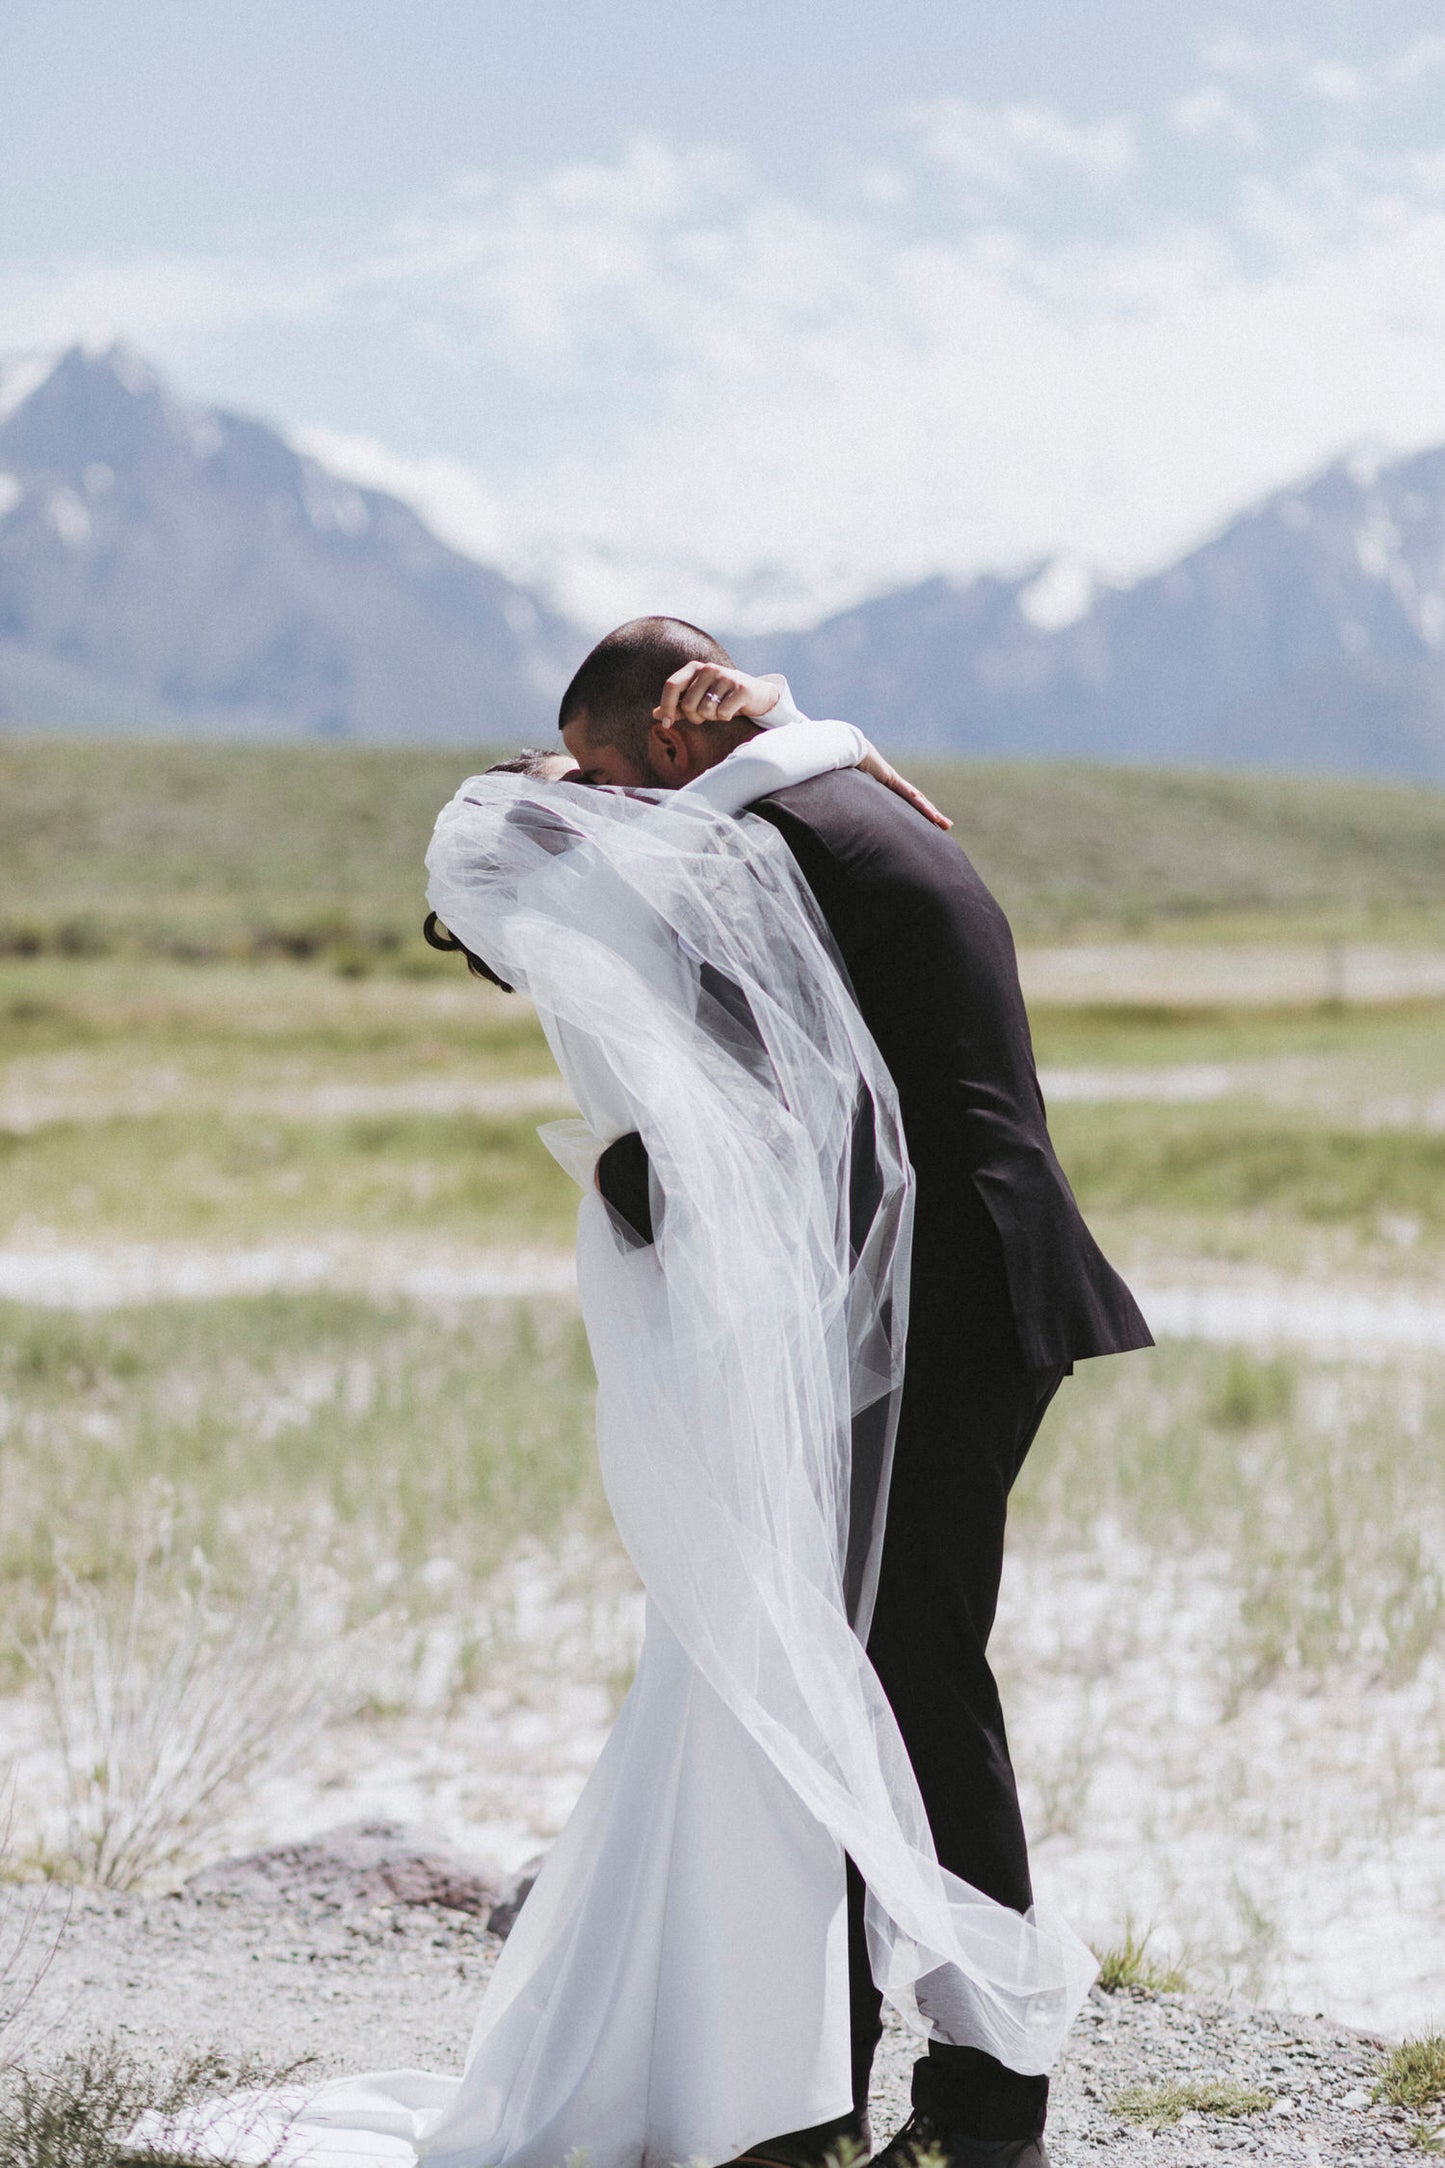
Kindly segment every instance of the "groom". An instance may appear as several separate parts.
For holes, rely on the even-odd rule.
[[[750,808],[781,832],[831,929],[861,1011],[895,1081],[917,1188],[905,1378],[869,1657],[896,1716],[921,1790],[941,1864],[1020,1913],[1033,1902],[1027,1850],[999,1698],[985,1652],[999,1592],[1007,1497],[1054,1392],[1077,1360],[1153,1344],[1134,1300],[1089,1233],[1050,1142],[1008,923],[958,846],[881,785],[852,768],[778,791]],[[562,700],[559,727],[585,782],[681,787],[767,723],[794,712],[782,681],[744,674],[706,633],[673,618],[642,618],[613,631],[584,660]],[[911,2118],[878,2158],[894,2168],[937,2154],[951,2168],[1041,2168],[1048,2079],[1014,2072],[978,2049],[933,2043],[914,2071]],[[863,1931],[861,1882],[849,1863],[849,1933],[854,2115],[753,2148],[746,2161],[807,2168],[842,2148],[867,2149],[868,2075],[882,2027]],[[599,1160],[598,1183],[610,1207],[639,1237],[650,1240],[654,1182],[635,1134],[613,1143]]]

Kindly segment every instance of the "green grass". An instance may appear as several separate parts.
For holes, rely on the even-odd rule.
[[[1408,1679],[1445,1638],[1445,1479],[1437,1443],[1445,1424],[1445,1373],[1439,1364],[1350,1371],[1294,1358],[1262,1358],[1243,1350],[1172,1343],[1124,1362],[1084,1363],[1056,1404],[1016,1486],[1010,1511],[1016,1544],[1073,1548],[1098,1528],[1167,1556],[1207,1552],[1226,1562],[1240,1594],[1230,1662],[1237,1694],[1284,1674],[1318,1678],[1337,1664],[1360,1665],[1388,1684]]]
[[[535,1115],[510,1119],[397,1113],[328,1121],[198,1114],[51,1124],[26,1135],[0,1134],[0,1190],[8,1223],[83,1239],[206,1240],[228,1243],[323,1235],[341,1228],[360,1236],[423,1234],[476,1242],[566,1245],[575,1227],[578,1190],[537,1142]]]
[[[1432,1235],[1445,1234],[1445,1134],[1403,1126],[1371,1131],[1331,1126],[1309,1113],[1238,1099],[1191,1105],[1141,1103],[1088,1106],[1060,1105],[1050,1121],[1057,1148],[1084,1208],[1216,1219],[1292,1218],[1305,1223],[1371,1227],[1383,1213],[1412,1216]]]
[[[531,1009],[455,973],[448,981],[342,980],[303,965],[177,967],[154,961],[0,961],[0,1088],[24,1108],[20,1130],[0,1134],[0,1235],[46,1229],[69,1239],[195,1239],[218,1243],[350,1232],[477,1241],[569,1242],[576,1194],[535,1140],[536,1117],[393,1111],[343,1117],[325,1114],[324,1095],[338,1088],[468,1087],[553,1074],[551,1057]],[[1322,1015],[1042,1011],[1037,1038],[1043,1061],[1132,1070],[1221,1059],[1278,1065],[1275,1098],[1246,1094],[1204,1103],[1058,1104],[1052,1123],[1065,1168],[1108,1248],[1121,1259],[1222,1255],[1292,1268],[1316,1258],[1401,1268],[1401,1229],[1413,1239],[1412,1271],[1445,1250],[1445,1138],[1411,1126],[1359,1128],[1356,1115],[1383,1096],[1423,1106],[1445,1072],[1445,1004]]]
[[[1337,1068],[1320,1075],[1298,1103],[1239,1095],[1191,1104],[1148,1101],[1057,1104],[1049,1125],[1064,1169],[1105,1252],[1126,1269],[1174,1272],[1182,1259],[1211,1259],[1288,1274],[1430,1280],[1445,1259],[1445,1135],[1422,1120],[1429,1086],[1423,1092],[1389,1074],[1394,1052],[1384,1029],[1378,1031],[1374,1094],[1365,1079]],[[1396,1094],[1419,1111],[1414,1121],[1364,1126],[1351,1115]]]
[[[552,1545],[567,1529],[606,1530],[591,1436],[591,1373],[579,1321],[550,1303],[477,1304],[439,1315],[409,1304],[314,1293],[79,1314],[0,1306],[0,1630],[24,1636],[52,1601],[61,1567],[120,1595],[159,1534],[179,1558],[195,1546],[212,1561],[223,1588],[245,1589],[258,1557],[311,1551],[340,1573],[358,1620],[387,1603],[434,1608],[426,1563],[444,1556],[461,1575],[454,1596],[479,1589],[521,1540]],[[1206,1553],[1227,1560],[1240,1595],[1230,1667],[1242,1693],[1285,1672],[1316,1677],[1349,1662],[1389,1682],[1408,1678],[1445,1636],[1445,1478],[1435,1442],[1445,1424],[1445,1375],[1318,1372],[1314,1365],[1178,1344],[1123,1362],[1085,1365],[1055,1406],[1015,1491],[1012,1542],[1022,1551],[1091,1544],[1100,1528],[1164,1555]]]
[[[14,1637],[31,1634],[54,1598],[63,1570],[123,1598],[139,1561],[161,1547],[181,1560],[196,1548],[212,1562],[220,1596],[250,1587],[259,1561],[299,1551],[325,1562],[342,1577],[354,1621],[393,1604],[434,1609],[424,1568],[444,1556],[460,1578],[454,1594],[477,1589],[523,1540],[552,1544],[568,1529],[606,1527],[591,1436],[592,1374],[579,1321],[554,1304],[479,1304],[441,1316],[412,1305],[317,1293],[76,1314],[0,1304],[0,1640],[14,1672]]]
[[[1228,2119],[1235,2119],[1265,2112],[1272,2106],[1272,2096],[1258,2088],[1242,2086],[1229,2080],[1176,2081],[1160,2086],[1127,2088],[1110,2100],[1111,2110],[1126,2122],[1156,2131],[1177,2124],[1185,2112]]]
[[[153,960],[0,959],[0,1049],[7,1060],[40,1060],[60,1054],[91,1064],[119,1056],[134,1064],[179,1064],[188,1082],[331,1081],[354,1072],[373,1078],[413,1076],[464,1064],[468,1074],[535,1073],[551,1066],[544,1038],[530,1005],[473,979],[445,957],[439,981],[345,980],[293,963],[185,968]]]
[[[1374,937],[1439,939],[1445,920],[1440,871],[1445,855],[1445,792],[1351,778],[1303,777],[1043,762],[918,762],[903,767],[955,820],[957,837],[997,892],[1023,938],[1048,941],[1087,932],[1280,939]]]
[[[1445,2109],[1445,2032],[1408,2038],[1387,2056],[1375,2089],[1375,2098],[1397,2107],[1421,2113]]]
[[[235,1562],[258,1515],[278,1532],[323,1530],[360,1587],[378,1557],[417,1561],[458,1541],[480,1577],[521,1533],[554,1531],[595,1492],[587,1425],[587,1371],[577,1326],[543,1307],[476,1312],[478,1327],[399,1304],[320,1295],[75,1317],[16,1309],[5,1314],[0,1372],[0,1564],[23,1611],[67,1545],[83,1571],[121,1578],[161,1509],[208,1555]],[[470,981],[344,980],[299,964],[240,967],[41,959],[0,965],[0,1016],[9,1018],[0,1086],[93,1113],[0,1136],[0,1240],[191,1240],[216,1248],[337,1236],[405,1247],[570,1243],[577,1194],[534,1137],[535,1116],[293,1114],[303,1094],[329,1085],[491,1080],[546,1074],[551,1058],[528,1009]],[[1019,1541],[1067,1544],[1104,1519],[1146,1546],[1227,1551],[1241,1595],[1234,1663],[1241,1689],[1284,1672],[1361,1661],[1386,1678],[1408,1677],[1445,1628],[1440,1564],[1445,1495],[1433,1439],[1445,1425],[1442,1381],[1428,1365],[1322,1377],[1305,1361],[1175,1344],[1127,1363],[1086,1365],[1060,1401],[1015,1496]],[[1304,1107],[1239,1098],[1197,1105],[1060,1105],[1054,1128],[1087,1214],[1120,1262],[1210,1255],[1286,1264],[1339,1253],[1359,1268],[1429,1273],[1445,1249],[1445,1140],[1417,1129],[1356,1130]],[[1390,1091],[1437,1081],[1442,1011],[1416,1008],[1325,1017],[1060,1013],[1043,1021],[1043,1053],[1109,1067],[1240,1055],[1315,1062],[1326,1082],[1363,1074]],[[172,1081],[150,1116],[105,1109],[158,1076]],[[1413,1249],[1393,1248],[1381,1228],[1392,1213],[1419,1232]]]
[[[187,958],[320,957],[348,971],[376,965],[433,968],[418,932],[425,911],[423,857],[436,813],[464,777],[494,756],[461,752],[9,740],[0,752],[0,862],[6,866],[8,898],[0,946],[15,954],[105,955],[132,952]]]
[[[1238,1062],[1279,1062],[1366,1071],[1378,1083],[1382,1061],[1389,1076],[1435,1084],[1445,1072],[1445,1001],[1373,1006],[1249,1007],[1114,1005],[1038,1007],[1032,1015],[1034,1047],[1041,1063],[1062,1066],[1156,1068]]]
[[[9,900],[0,919],[0,951],[78,956],[139,952],[185,958],[314,956],[343,970],[436,968],[418,939],[425,847],[436,812],[466,774],[486,764],[487,751],[6,739],[0,753],[0,856]],[[1263,934],[1276,940],[1355,936],[1439,940],[1445,925],[1439,870],[1445,851],[1445,792],[1349,779],[1297,778],[1040,763],[913,762],[917,777],[956,818],[959,839],[997,890],[1023,939],[1049,940],[1086,933]]]
[[[76,1239],[199,1239],[221,1244],[349,1231],[364,1235],[443,1234],[473,1243],[571,1241],[577,1192],[535,1138],[538,1116],[385,1111],[327,1115],[325,1095],[340,1089],[468,1088],[556,1074],[531,1008],[460,975],[450,983],[334,980],[301,966],[179,968],[151,963],[69,963],[48,959],[0,965],[0,1089],[20,1104],[19,1127],[0,1131],[0,1234],[42,1228]]]
[[[1129,1990],[1148,1993],[1176,1993],[1185,1991],[1189,1985],[1188,1975],[1181,1967],[1149,1955],[1150,1931],[1138,1932],[1131,1922],[1126,1922],[1120,1942],[1096,1953],[1099,1963],[1098,1985],[1106,1994]]]

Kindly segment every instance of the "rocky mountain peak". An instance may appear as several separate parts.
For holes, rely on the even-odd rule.
[[[539,597],[446,546],[399,500],[336,477],[260,420],[182,402],[140,356],[121,346],[0,359],[0,719],[19,724],[511,743],[552,729],[556,697],[587,641]],[[1398,458],[1360,449],[1247,508],[1174,563],[1126,587],[1103,585],[1068,557],[960,580],[940,576],[872,598],[808,630],[732,643],[754,667],[787,669],[803,707],[853,717],[885,744],[905,749],[1355,770],[1445,781],[1445,446]]]
[[[277,431],[256,420],[183,402],[128,348],[73,347],[44,366],[25,356],[0,373],[0,718],[45,725],[506,742],[549,729],[580,638],[535,596],[442,544],[407,506],[381,492],[357,489],[293,449]]]

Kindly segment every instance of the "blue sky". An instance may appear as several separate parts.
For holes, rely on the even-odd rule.
[[[0,349],[123,338],[160,364],[184,394],[262,412],[351,473],[410,495],[451,539],[544,585],[594,622],[661,605],[731,624],[798,621],[892,583],[1059,554],[1118,579],[1161,563],[1252,496],[1364,441],[1404,447],[1445,439],[1445,16],[1413,0],[1027,5],[1018,0],[908,0],[895,11],[853,4],[400,0],[6,0],[0,49]],[[1046,592],[1065,611],[1083,577],[1058,576]]]

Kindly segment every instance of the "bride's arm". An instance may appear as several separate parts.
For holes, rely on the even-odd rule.
[[[776,677],[770,681],[780,687],[779,699],[759,720],[759,734],[735,748],[720,763],[683,786],[680,795],[700,798],[722,814],[736,815],[759,798],[820,775],[855,766],[886,784],[934,824],[945,829],[953,825],[920,791],[898,774],[854,725],[838,720],[812,720],[801,715],[794,704],[785,679]]]
[[[855,726],[841,721],[799,719],[775,728],[769,727],[736,748],[712,768],[683,786],[678,796],[706,801],[716,812],[735,815],[757,799],[777,790],[837,770],[861,764],[869,749],[867,740]]]

